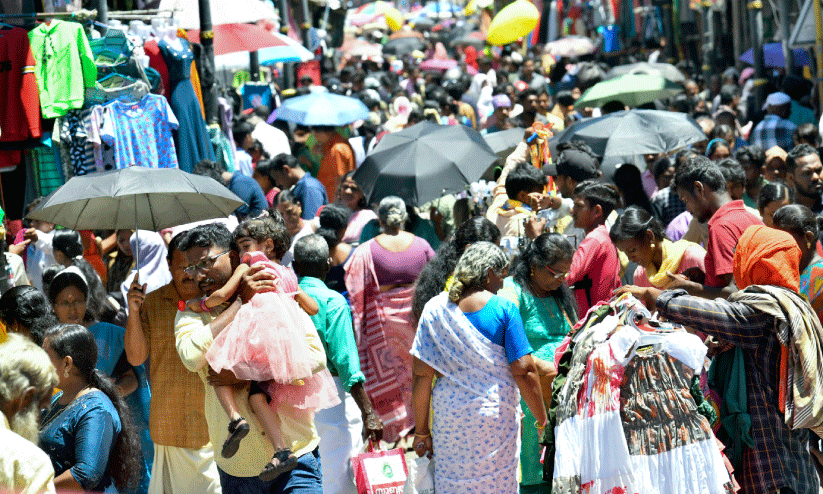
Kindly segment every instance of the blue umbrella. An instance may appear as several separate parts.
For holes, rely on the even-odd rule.
[[[785,59],[781,43],[769,43],[763,45],[764,63],[764,67],[781,68],[785,67]],[[811,64],[807,50],[798,48],[793,50],[794,62],[795,66],[810,66]],[[753,54],[753,50],[749,49],[740,57],[740,61],[753,65],[754,63]]]
[[[288,99],[274,112],[274,118],[308,126],[333,126],[346,125],[358,120],[364,120],[368,118],[369,114],[368,108],[358,99],[324,92],[325,93],[314,93]]]

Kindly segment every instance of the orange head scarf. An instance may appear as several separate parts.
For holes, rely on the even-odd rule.
[[[734,256],[734,278],[738,288],[743,289],[751,285],[774,285],[797,291],[799,287],[799,274],[800,250],[792,236],[785,232],[761,225],[754,225],[747,228],[739,239]]]

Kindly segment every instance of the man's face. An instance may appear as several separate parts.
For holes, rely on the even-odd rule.
[[[575,227],[588,231],[595,220],[596,210],[592,208],[586,199],[580,196],[574,197],[574,204],[571,213]]]
[[[499,107],[494,110],[494,114],[497,126],[502,127],[505,122],[509,119],[509,115],[510,109],[509,107]]]
[[[744,170],[746,179],[746,185],[750,187],[755,185],[760,178],[762,170],[761,168],[754,165],[751,161],[747,160],[740,160],[739,162]]]
[[[778,181],[776,180],[784,181],[786,178],[786,166],[784,161],[779,157],[774,157],[763,166],[763,175],[766,180],[771,181]]]
[[[537,112],[538,110],[539,104],[537,95],[532,94],[523,100],[523,105],[524,111],[529,112]]]
[[[680,187],[677,190],[677,194],[686,206],[688,212],[690,212],[699,222],[704,223],[708,222],[711,218],[712,212],[709,208],[707,202],[703,196],[704,194],[702,184],[698,187],[699,181],[695,185],[694,191],[688,191]]]
[[[187,276],[193,277],[201,293],[208,295],[224,285],[229,279],[232,273],[231,261],[229,254],[229,249],[223,249],[215,246],[209,247],[201,247],[195,246],[185,252],[186,262],[187,267],[192,269],[194,273],[186,273]]]
[[[283,216],[286,228],[291,235],[294,235],[299,232],[302,226],[301,221],[302,208],[298,205],[287,203],[281,203],[276,206],[277,211]]]
[[[794,185],[795,189],[799,194],[809,198],[819,198],[823,190],[823,180],[821,180],[823,172],[823,165],[818,155],[815,153],[797,159],[795,168],[793,172],[787,174],[788,181]]]
[[[537,106],[540,113],[544,114],[548,113],[549,107],[549,97],[546,93],[542,93],[538,98],[538,104]]]
[[[523,63],[522,70],[523,76],[527,78],[531,77],[534,71],[534,61],[532,60],[527,60]]]
[[[198,297],[200,293],[198,286],[193,276],[189,276],[184,272],[184,268],[188,265],[185,253],[175,249],[172,255],[172,259],[169,263],[170,272],[172,276],[172,280],[180,298],[184,300],[189,300]]]

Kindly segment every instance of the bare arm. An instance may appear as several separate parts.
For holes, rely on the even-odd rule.
[[[412,394],[415,418],[415,435],[413,447],[418,456],[421,457],[428,454],[430,457],[433,451],[431,433],[429,426],[429,415],[431,400],[432,385],[435,374],[434,369],[424,362],[416,357],[413,358],[413,371]]]
[[[236,269],[228,281],[220,288],[216,290],[211,294],[207,296],[203,303],[205,307],[210,309],[218,306],[229,300],[238,290],[243,280],[243,276],[250,270],[249,266],[245,264],[240,264]]]
[[[547,415],[545,405],[543,399],[537,366],[530,355],[527,355],[510,364],[510,366],[513,376],[522,396],[533,415],[535,416],[538,425],[544,425],[547,421]]]
[[[363,432],[364,438],[370,438],[376,442],[382,440],[384,425],[373,409],[372,404],[364,388],[363,382],[358,382],[351,387],[350,392],[361,411],[364,425],[364,430]]]
[[[242,303],[238,297],[232,304],[214,319],[210,322],[209,327],[214,337],[215,337],[226,327],[227,327],[236,315],[242,305]]]
[[[129,315],[127,320],[124,340],[126,356],[130,364],[134,366],[142,365],[147,360],[149,352],[149,346],[142,325],[142,321],[140,313],[145,297],[145,291],[146,285],[139,284],[139,273],[137,273],[133,282],[127,294],[127,300],[129,311]]]
[[[315,299],[314,299],[301,289],[299,288],[294,298],[301,308],[310,316],[316,315],[319,311],[319,307]]]
[[[71,469],[67,469],[54,479],[54,485],[57,492],[84,492],[83,488],[71,473]]]
[[[131,369],[122,374],[118,379],[116,383],[117,390],[121,397],[125,397],[136,391],[139,385],[135,371]]]

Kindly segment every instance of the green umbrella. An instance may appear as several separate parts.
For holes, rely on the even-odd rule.
[[[682,86],[676,83],[667,80],[659,74],[635,74],[631,73],[595,84],[580,97],[575,104],[575,108],[598,107],[611,101],[618,101],[630,107],[635,107],[673,96],[683,91]]]

